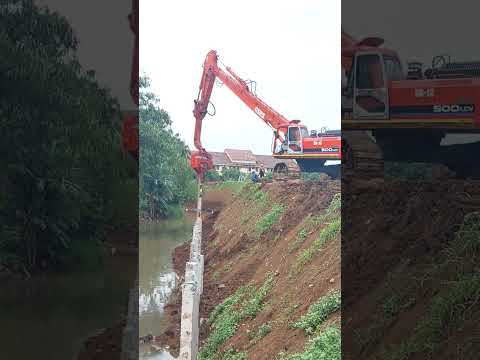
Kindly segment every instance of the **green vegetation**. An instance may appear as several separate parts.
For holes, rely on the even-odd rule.
[[[231,168],[227,168],[222,171],[221,179],[224,181],[229,181],[227,180],[236,181],[244,180],[246,175],[242,173],[238,168],[233,167]]]
[[[248,183],[243,181],[236,181],[226,180],[213,185],[208,184],[204,185],[205,189],[205,191],[217,190],[228,189],[232,191],[235,196],[237,196],[242,192],[244,188]]]
[[[278,360],[341,360],[341,335],[340,331],[337,327],[331,326],[326,329],[322,332],[311,339],[307,344],[304,351],[301,353],[293,354],[289,355],[282,353],[277,356]]]
[[[474,274],[457,281],[445,294],[435,296],[432,301],[429,314],[426,318],[422,319],[416,327],[413,335],[398,347],[386,355],[386,359],[393,360],[401,360],[410,358],[412,354],[417,353],[427,352],[431,353],[437,348],[443,337],[446,329],[452,328],[468,318],[468,312],[471,308],[478,300],[480,296],[480,274]]]
[[[288,249],[290,253],[294,251],[300,247],[304,242],[307,238],[311,234],[318,229],[318,227],[331,218],[341,207],[341,193],[336,193],[333,198],[325,212],[317,215],[313,215],[304,220],[303,224],[299,230],[295,239],[292,243],[289,244]]]
[[[225,181],[244,181],[246,180],[248,176],[241,172],[239,168],[234,167],[224,168],[221,174],[216,170],[209,170],[205,175],[205,180],[210,181],[216,181],[220,182]]]
[[[310,182],[320,181],[321,177],[321,173],[315,172],[309,173],[303,172],[300,174],[300,178],[304,181],[312,181]]]
[[[341,217],[338,215],[335,219],[327,224],[321,231],[317,239],[314,240],[310,247],[306,249],[298,256],[295,264],[291,271],[294,273],[298,273],[306,264],[310,262],[317,253],[323,249],[326,244],[340,234],[341,230]]]
[[[240,221],[243,224],[245,224],[255,217],[260,213],[265,211],[269,205],[269,201],[267,193],[262,190],[260,184],[256,184],[251,182],[247,182],[238,196],[244,199],[247,203],[246,209],[241,216]]]
[[[245,181],[246,177],[244,173],[241,172],[238,168],[234,167],[229,167],[231,168],[226,168],[222,171],[221,175],[218,171],[214,170],[209,170],[205,175],[205,179],[208,181],[216,181],[220,182],[225,181]]]
[[[432,169],[433,165],[425,163],[407,163],[389,162],[385,162],[385,174],[386,178],[396,180],[424,181],[428,181],[432,180]]]
[[[274,279],[273,274],[268,274],[265,279],[263,284],[257,289],[252,285],[240,288],[232,295],[226,299],[213,310],[208,319],[208,323],[212,325],[213,330],[205,343],[200,350],[199,355],[199,360],[213,360],[219,358],[217,352],[221,345],[227,340],[234,335],[241,321],[247,318],[254,318],[263,308],[265,299],[272,288]],[[231,357],[234,356],[244,356],[240,354],[232,353],[225,357],[227,353],[219,359],[242,359],[242,357]]]
[[[270,323],[267,323],[260,325],[256,330],[249,333],[249,338],[252,344],[255,344],[271,332],[272,327]]]
[[[242,197],[247,200],[256,202],[260,204],[261,205],[266,205],[268,198],[268,194],[261,189],[261,184],[257,183],[249,182],[247,182],[242,193]]]
[[[383,310],[383,315],[385,319],[389,319],[397,315],[400,311],[409,307],[415,303],[415,298],[411,296],[406,297],[402,297],[398,295],[394,294],[394,295],[387,297],[384,301],[382,306]]]
[[[480,273],[477,266],[480,254],[480,212],[467,214],[453,242],[445,252],[444,262],[434,267],[438,277],[442,272],[456,274],[455,278],[444,282],[448,285],[437,295],[431,301],[429,313],[416,326],[413,334],[399,346],[391,349],[386,352],[385,358],[391,360],[401,360],[410,358],[413,354],[424,353],[432,353],[436,350],[446,334],[470,317],[480,296]],[[455,271],[451,271],[453,266]]]
[[[339,291],[332,291],[320,299],[315,303],[311,305],[306,315],[302,316],[298,321],[292,324],[292,327],[297,328],[303,329],[308,335],[313,335],[316,331],[319,326],[333,313],[339,310],[341,305],[341,296]]]
[[[136,162],[122,152],[120,132],[121,115],[118,103],[107,90],[98,84],[94,72],[83,69],[77,58],[78,41],[66,18],[35,5],[33,1],[21,0],[2,1],[0,16],[0,45],[1,49],[0,94],[1,112],[0,123],[0,162],[2,166],[0,178],[0,264],[12,271],[28,274],[46,269],[63,269],[96,263],[103,249],[100,245],[108,228],[134,224],[139,217],[134,213],[117,211],[129,202],[136,208]]]
[[[246,360],[248,359],[246,353],[244,352],[238,352],[234,349],[233,348],[229,348],[222,354],[220,359],[218,360]]]
[[[180,139],[179,134],[175,134],[171,127],[171,120],[167,112],[160,108],[158,96],[149,91],[150,83],[148,77],[144,76],[140,78],[140,104],[139,113],[140,117],[139,130],[140,151],[139,174],[139,207],[142,216],[154,218],[161,217],[166,217],[179,211],[171,209],[196,197],[196,184],[194,171],[191,169],[187,155],[189,151],[185,143]]]
[[[271,210],[257,221],[255,228],[255,232],[258,237],[271,229],[274,224],[275,224],[285,211],[285,207],[281,204],[276,203],[272,206]]]
[[[209,171],[205,173],[205,179],[207,182],[212,181],[221,181],[222,179],[221,175],[215,170],[209,170]]]

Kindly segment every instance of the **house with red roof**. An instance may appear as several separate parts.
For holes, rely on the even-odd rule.
[[[212,156],[213,164],[217,172],[221,174],[224,169],[231,168],[238,168],[243,173],[249,174],[253,170],[258,172],[262,166],[267,171],[272,171],[275,165],[279,162],[285,162],[285,160],[276,159],[270,155],[259,155],[253,154],[253,152],[249,150],[231,149],[225,149],[224,152],[209,152]],[[290,162],[294,160],[286,160]]]

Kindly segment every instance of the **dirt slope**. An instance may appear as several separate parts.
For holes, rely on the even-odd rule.
[[[451,180],[422,182],[386,182],[377,180],[366,183],[352,183],[342,187],[343,205],[343,241],[345,245],[342,255],[343,295],[342,311],[343,319],[343,359],[478,359],[480,352],[480,272],[477,264],[480,259],[480,217],[474,212],[480,210],[480,183]],[[463,223],[470,218],[470,224]]]
[[[204,207],[221,206],[221,211],[205,216],[204,225],[205,281],[201,307],[201,341],[204,346],[201,359],[274,359],[281,356],[288,358],[288,354],[304,352],[309,343],[309,339],[322,333],[327,327],[340,325],[340,312],[333,306],[326,312],[323,321],[313,321],[312,335],[303,329],[290,326],[309,312],[309,307],[340,287],[340,237],[339,228],[334,232],[331,224],[339,226],[340,185],[338,181],[324,181],[320,183],[297,182],[267,183],[260,186],[248,186],[226,203],[218,201],[223,192],[210,191],[205,195]],[[172,354],[178,350],[180,295],[178,291],[171,304],[167,309],[172,321],[168,333],[157,340],[169,344]],[[245,285],[250,285],[243,301],[223,313],[217,306],[226,299],[232,299]],[[182,274],[187,254],[187,246],[181,246],[175,251],[174,262]],[[216,307],[219,315],[211,322],[207,321]],[[231,321],[236,321],[236,326],[229,327]],[[227,337],[223,331],[225,326],[226,332],[231,331]],[[249,315],[229,316],[236,313]]]

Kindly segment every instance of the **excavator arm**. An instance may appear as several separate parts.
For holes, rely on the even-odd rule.
[[[201,136],[202,124],[203,119],[207,113],[213,86],[217,78],[224,84],[268,125],[281,136],[278,132],[279,129],[286,129],[291,122],[259,98],[249,86],[248,82],[236,75],[232,69],[228,67],[224,70],[218,66],[218,56],[216,52],[212,50],[207,55],[203,67],[203,71],[199,89],[198,97],[194,102],[195,131],[194,136],[194,144],[198,151],[192,153],[191,164],[195,171],[202,177],[206,171],[213,168],[211,157],[203,147],[200,140]]]

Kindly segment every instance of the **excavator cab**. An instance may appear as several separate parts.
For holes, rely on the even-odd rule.
[[[303,138],[310,136],[307,128],[303,125],[299,125],[299,121],[295,120],[287,126],[283,126],[278,129],[274,131],[273,154],[294,154],[303,152]]]
[[[347,82],[347,86],[343,94],[350,103],[353,119],[387,119],[389,116],[389,105],[388,86],[390,81],[395,80],[400,80],[403,76],[403,72],[401,64],[398,58],[395,54],[388,54],[382,51],[373,49],[356,52],[353,59],[352,66]]]
[[[309,132],[305,126],[301,126],[297,124],[293,124],[288,126],[286,141],[286,152],[290,154],[301,153],[303,152],[303,138],[309,136]]]

